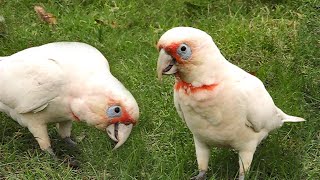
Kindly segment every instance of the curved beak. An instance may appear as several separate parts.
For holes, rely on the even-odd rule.
[[[126,141],[130,134],[133,126],[133,124],[126,125],[122,123],[117,123],[109,125],[106,129],[108,135],[113,141],[117,142],[117,143],[113,149],[114,150],[120,147]]]
[[[157,65],[157,75],[159,80],[161,81],[162,79],[162,75],[165,74],[170,75],[168,74],[173,74],[177,72],[176,60],[171,56],[163,49],[161,49],[159,53],[159,55]]]

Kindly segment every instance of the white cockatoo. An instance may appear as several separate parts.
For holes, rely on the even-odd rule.
[[[131,132],[133,126],[138,121],[139,115],[139,109],[136,101],[130,92],[111,74],[108,62],[104,56],[95,48],[87,44],[76,42],[56,42],[36,47],[29,48],[9,56],[4,57],[0,57],[0,110],[10,116],[21,125],[28,128],[39,144],[41,149],[48,152],[55,157],[51,147],[47,129],[47,123],[57,123],[57,129],[60,136],[69,144],[74,145],[76,144],[70,139],[72,122],[85,122],[90,125],[107,132],[111,139],[118,143],[114,148],[117,148],[125,142]]]
[[[179,115],[187,125],[193,134],[199,171],[199,174],[192,179],[205,179],[210,152],[210,146],[224,146],[233,148],[239,152],[239,179],[244,179],[245,172],[248,171],[255,151],[258,145],[268,134],[272,130],[281,127],[284,122],[299,122],[305,120],[301,118],[287,115],[276,106],[263,84],[259,79],[227,61],[221,53],[213,41],[210,35],[201,30],[189,27],[176,27],[163,34],[158,42],[157,47],[159,51],[159,56],[157,64],[157,70],[158,78],[161,79],[163,74],[174,74],[176,81],[174,87],[174,103]]]

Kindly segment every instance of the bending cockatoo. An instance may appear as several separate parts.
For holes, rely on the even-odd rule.
[[[129,91],[111,74],[107,60],[98,50],[91,46],[83,43],[73,42],[57,42],[27,49],[6,57],[0,57],[0,111],[4,112],[10,116],[21,125],[28,128],[38,142],[41,149],[48,152],[55,157],[51,147],[47,129],[47,123],[57,123],[58,134],[71,145],[76,145],[70,138],[72,122],[85,122],[90,125],[107,132],[111,139],[117,142],[115,148],[117,148],[125,142],[129,135],[133,126],[137,122],[139,115],[139,109],[136,101]]]
[[[205,179],[207,170],[210,151],[210,146],[225,146],[233,148],[239,152],[239,179],[244,179],[245,172],[249,169],[255,150],[258,145],[268,134],[272,130],[281,127],[284,122],[299,122],[305,120],[301,118],[287,115],[276,106],[262,83],[259,79],[227,61],[220,52],[210,36],[206,33],[200,30],[189,27],[177,27],[168,31],[161,36],[157,46],[160,53],[158,60],[157,67],[158,78],[161,79],[162,74],[174,74],[176,81],[174,88],[174,103],[179,115],[186,123],[193,135],[195,144],[197,160],[200,173],[193,179]]]

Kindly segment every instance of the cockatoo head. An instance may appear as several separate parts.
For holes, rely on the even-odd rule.
[[[74,119],[80,121],[84,121],[93,126],[101,130],[106,131],[110,138],[117,143],[114,149],[118,148],[126,141],[130,134],[133,126],[137,123],[139,116],[139,108],[137,103],[135,99],[129,91],[115,78],[111,77],[112,81],[103,84],[108,84],[108,86],[102,85],[100,83],[90,82],[90,90],[87,90],[84,96],[79,96],[82,98],[76,98],[72,100],[71,104],[71,108]]]
[[[162,35],[158,42],[157,47],[159,51],[159,56],[157,66],[157,70],[158,78],[161,79],[163,74],[174,74],[180,79],[186,82],[191,83],[199,76],[211,66],[210,61],[214,61],[214,58],[218,58],[222,56],[219,50],[213,41],[210,35],[203,31],[190,27],[176,27],[169,30]]]

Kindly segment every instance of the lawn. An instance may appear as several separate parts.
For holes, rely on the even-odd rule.
[[[165,77],[163,82],[159,83],[156,78],[156,63],[158,54],[155,45],[159,37],[167,30],[176,26],[192,26],[208,32],[227,59],[249,72],[255,73],[264,83],[277,105],[289,114],[304,117],[308,122],[286,124],[281,128],[272,132],[268,138],[262,142],[256,151],[248,179],[320,179],[320,53],[319,49],[320,25],[320,2],[315,0],[292,1],[288,0],[219,0],[215,1],[203,0],[157,0],[149,1],[145,0],[127,1],[79,0],[36,1],[28,0],[0,0],[0,15],[6,19],[0,25],[0,56],[8,55],[26,48],[56,41],[81,41],[92,45],[99,49],[108,59],[113,73],[134,95],[140,107],[140,120],[126,143],[116,151],[111,151],[114,144],[105,133],[83,124],[74,124],[73,137],[78,143],[77,149],[66,148],[59,138],[53,125],[49,131],[54,149],[61,159],[74,155],[80,162],[80,169],[69,168],[63,163],[58,163],[40,150],[37,143],[27,129],[20,126],[4,114],[0,113],[0,179],[155,179],[188,179],[198,173],[192,134],[178,116],[173,105],[173,77]],[[210,161],[208,175],[210,179],[233,179],[237,177],[238,169],[238,156],[233,150],[213,148]],[[40,5],[56,16],[57,25],[53,27],[41,21],[33,10],[34,5]]]

